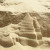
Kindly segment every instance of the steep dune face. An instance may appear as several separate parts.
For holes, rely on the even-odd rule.
[[[39,13],[39,17],[38,20],[41,26],[42,35],[45,37],[50,37],[50,32],[49,34],[50,26],[50,14],[49,16],[50,13],[41,13],[40,15]]]
[[[7,46],[6,45],[8,45],[9,46],[9,45],[8,45],[11,40],[11,45],[10,46],[14,45],[16,43],[16,40],[18,42],[25,46],[26,45],[34,46],[34,47],[43,43],[42,38],[44,36],[46,37],[47,34],[47,37],[50,37],[50,27],[49,24],[50,22],[48,22],[50,17],[47,15],[46,17],[43,17],[45,13],[46,14],[45,12],[44,14],[36,13],[35,12],[32,12],[27,14],[27,12],[24,13],[12,13],[12,12],[4,12],[4,11],[0,11],[0,26],[1,28],[0,28],[0,34],[3,36],[3,38],[0,38],[2,40],[0,41],[1,45]],[[10,38],[10,41],[9,40],[6,40],[8,37]],[[6,45],[4,44],[6,42],[7,42]],[[7,37],[7,35],[9,36]],[[5,41],[3,39],[5,39]],[[2,34],[1,34],[2,33]],[[2,34],[3,34],[3,35]],[[8,35],[9,34],[9,35]],[[5,35],[6,35],[6,36]],[[2,41],[3,41],[3,42]],[[2,42],[2,43],[1,43]],[[4,43],[3,42],[4,42]],[[8,43],[8,44],[7,43]]]
[[[33,20],[33,18],[30,15],[29,13],[22,13],[20,14],[20,13],[19,14],[13,15],[13,13],[10,13],[10,12],[7,13],[7,12],[4,12],[2,13],[2,12],[0,12],[1,13],[1,16],[0,17],[3,17],[1,18],[2,19],[0,24],[1,24],[0,26],[2,27],[0,29],[1,29],[0,32],[1,32],[0,34],[4,37],[0,38],[1,40],[0,42],[2,42],[2,44],[1,45],[5,44],[3,42],[5,42],[6,41],[7,43],[9,43],[9,40],[8,41],[6,41],[7,38],[10,37],[11,40],[10,41],[11,41],[12,45],[16,43],[16,41],[22,44],[22,45],[30,45],[30,46],[34,46],[34,47],[40,44],[40,43],[39,43],[40,41],[39,40],[42,40],[42,35],[41,34],[40,28],[39,25],[38,25],[39,23],[36,23],[37,21],[36,21],[37,19],[35,19]],[[5,46],[7,45],[9,46],[8,44],[5,45]],[[10,34],[7,36],[7,34]],[[5,13],[6,15],[4,16]],[[9,18],[10,16],[11,18]],[[13,20],[15,20],[14,22]],[[4,34],[3,36],[2,34]],[[5,40],[3,40],[5,38]],[[9,14],[7,15],[7,14]],[[10,15],[8,16],[8,15]],[[19,22],[17,23],[17,22]],[[8,24],[8,23],[10,23]],[[34,25],[35,24],[35,26]],[[1,34],[1,33],[3,33]],[[2,41],[4,41],[2,42]],[[10,46],[12,46],[10,45]],[[2,14],[3,14],[3,15]],[[15,17],[14,17],[15,16]],[[8,18],[7,17],[8,17]],[[5,21],[5,22],[4,22]],[[7,22],[7,23],[6,22]],[[11,24],[12,23],[12,24]]]
[[[0,0],[0,50],[15,50],[13,49],[18,50],[38,50],[36,49],[40,50],[44,50],[42,49],[47,50],[48,50],[48,47],[50,50],[50,8],[47,7],[50,6],[50,4],[46,4],[50,2],[45,2],[46,1],[48,0],[44,0],[44,2],[43,1],[41,3],[41,0],[12,0],[8,1],[10,0],[7,0],[3,1],[5,0]],[[35,47],[37,48],[34,48]]]
[[[12,12],[0,11],[0,27],[3,27],[11,23],[16,24],[18,23],[24,18],[25,14],[26,13],[18,13],[15,15],[14,16]],[[18,21],[18,19],[19,19],[19,20]]]

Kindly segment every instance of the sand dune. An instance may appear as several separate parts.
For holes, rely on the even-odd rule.
[[[50,5],[50,1],[49,3],[48,0],[12,0],[8,1],[10,0],[6,0],[2,3],[0,3],[0,50],[50,50],[50,7],[49,9]]]

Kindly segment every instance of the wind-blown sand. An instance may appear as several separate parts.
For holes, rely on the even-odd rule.
[[[34,11],[37,12],[37,15],[38,13],[43,12],[43,13],[46,13],[47,12],[48,13],[49,12],[50,13],[50,9],[48,9],[48,7],[46,7],[46,4],[47,6],[50,6],[50,2],[47,2],[44,0],[44,1],[39,1],[39,0],[16,0],[16,1],[12,0],[9,1],[9,0],[6,0],[3,4],[2,3],[0,3],[0,11],[9,11],[13,13],[12,15],[14,15],[14,14],[16,15],[14,12],[18,12],[21,13],[21,12],[24,13],[24,12],[32,12]],[[1,33],[5,33],[6,35],[8,33],[10,34],[10,38],[12,39],[12,37],[15,38],[17,37],[17,41],[12,41],[15,42],[15,46],[13,42],[13,46],[10,47],[4,47],[4,46],[0,45],[0,50],[50,50],[50,38],[47,38],[47,37],[42,37],[42,41],[44,41],[42,42],[43,44],[42,45],[41,44],[36,47],[28,46],[28,45],[27,46],[22,45],[24,42],[22,41],[23,43],[22,44],[20,43],[21,41],[20,42],[18,42],[18,38],[19,36],[18,36],[19,30],[17,29],[19,25],[18,24],[13,24],[11,23],[10,24],[0,28],[0,35]],[[44,18],[47,18],[48,19],[48,16],[47,15],[42,15],[41,13],[40,17],[43,17],[43,18],[40,19],[44,19]],[[0,18],[1,22],[4,18],[3,19],[2,18]],[[43,29],[46,29],[44,28],[45,26],[43,26],[43,27],[41,26]],[[46,23],[44,21],[45,25],[46,25],[48,22]],[[27,43],[28,41],[26,40],[26,44],[29,44]],[[10,3],[12,3],[10,4]],[[44,17],[44,16],[46,16]],[[25,21],[23,20],[25,22]],[[14,34],[14,33],[16,33]],[[9,40],[7,39],[7,40]],[[8,12],[7,12],[8,13]],[[11,16],[11,15],[10,16]],[[7,16],[6,17],[7,17]],[[14,18],[13,18],[14,19]],[[50,19],[50,18],[49,18]],[[49,21],[49,20],[48,20]],[[3,22],[2,22],[3,23]],[[22,22],[21,22],[22,23]],[[41,22],[40,22],[41,23]],[[30,25],[30,24],[29,24]],[[26,25],[27,26],[27,25]],[[49,26],[50,27],[50,26]],[[20,28],[19,28],[20,29]],[[17,29],[17,30],[16,29]],[[25,29],[24,29],[25,30]],[[40,32],[41,33],[41,32]],[[11,33],[12,33],[12,34]],[[45,33],[44,33],[45,34]],[[17,34],[17,35],[16,34]],[[33,35],[33,34],[32,34]],[[25,35],[24,35],[25,36]],[[25,37],[24,37],[25,38]],[[3,39],[4,40],[4,39]],[[14,40],[14,39],[13,39]],[[21,40],[21,39],[20,39]],[[22,39],[23,40],[23,39]],[[44,43],[43,42],[44,42]]]
[[[41,4],[41,2],[39,2],[36,0],[18,0],[20,1],[16,0],[17,1],[12,0],[8,1],[10,0],[6,0],[5,3],[17,3],[17,5],[13,4],[15,5],[3,6],[0,5],[0,9],[1,11],[5,11],[18,12],[30,12],[34,11],[39,12],[50,12],[46,7]],[[46,3],[45,1],[44,3]],[[19,3],[19,4],[18,5],[18,3]]]
[[[11,47],[6,48],[2,46],[0,46],[0,50],[50,50],[50,46],[44,45],[45,46],[41,45],[43,46],[33,47],[27,46],[23,46],[17,42],[16,45],[15,45]]]

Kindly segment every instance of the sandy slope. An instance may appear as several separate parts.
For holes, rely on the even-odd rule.
[[[36,0],[18,0],[20,1],[16,0],[17,1],[13,0],[9,0],[11,1],[8,0],[6,1],[4,2],[7,3],[17,3],[22,2],[20,4],[16,5],[11,5],[7,6],[9,5],[5,6],[1,6],[0,4],[0,10],[4,11],[8,11],[17,12],[28,12],[32,11],[41,12],[48,12],[50,11],[39,2]]]
[[[13,47],[6,48],[2,46],[0,46],[0,50],[50,50],[50,47],[46,45],[45,46],[41,45],[43,46],[34,47],[36,48],[28,46],[23,46],[17,42],[16,45],[12,46]]]
[[[0,45],[0,50],[50,50],[50,46],[48,44],[44,44],[40,46],[34,47],[28,46],[24,46],[19,43],[19,42],[15,42],[17,43],[11,47],[7,47],[7,48]],[[16,31],[12,28],[12,24],[9,25],[4,27],[1,29],[0,27],[0,31],[5,31],[9,32],[13,33],[11,32]],[[45,40],[50,40],[50,37],[49,39],[45,38],[42,39]],[[11,35],[13,36],[12,33]],[[14,37],[15,37],[15,36],[14,35]]]
[[[14,5],[6,6],[1,6],[0,4],[0,10],[5,11],[20,12],[26,12],[27,10],[27,12],[31,11],[42,12],[48,12],[49,11],[46,7],[42,6],[39,2],[31,0],[19,0],[18,2],[20,2],[21,1],[22,3],[18,5]],[[28,46],[23,46],[17,42],[14,46],[6,48],[0,45],[0,50],[50,50],[50,46],[49,46],[46,44],[36,47],[36,48]],[[12,2],[16,2],[16,1],[13,0],[14,1]],[[8,0],[7,1],[4,3],[8,2]],[[10,27],[9,32],[11,29]],[[12,1],[12,0],[10,1],[11,3]],[[7,30],[9,27],[6,29]],[[49,38],[49,40],[50,40],[50,39]]]

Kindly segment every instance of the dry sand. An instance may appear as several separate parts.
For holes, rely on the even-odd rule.
[[[11,11],[11,12],[29,12],[29,11],[36,11],[36,12],[50,12],[50,10],[49,10],[45,7],[43,5],[46,4],[46,2],[38,2],[37,0],[35,1],[34,0],[21,0],[22,3],[18,5],[2,6],[0,5],[0,11]],[[50,46],[46,44],[44,44],[40,46],[37,46],[37,47],[24,46],[17,42],[16,42],[16,44],[13,46],[12,47],[8,47],[7,48],[0,45],[0,50],[50,50]],[[11,27],[8,26],[8,27],[4,27],[7,28],[7,29],[4,29],[4,30],[7,30],[8,29],[8,31],[10,31],[10,32],[12,31],[13,32],[15,30],[11,29]],[[17,0],[15,1],[13,0],[13,2],[12,2],[12,0],[10,2],[14,3],[13,2],[16,2]],[[7,3],[7,2],[9,3],[8,0],[5,3]],[[20,0],[17,3],[20,2]],[[50,5],[49,3],[47,5]],[[1,31],[1,28],[0,28]],[[9,29],[8,29],[9,28]],[[10,30],[11,30],[11,31]],[[50,40],[50,39],[49,40]]]
[[[50,10],[47,10],[49,9],[44,6],[43,5],[47,2],[43,2],[43,4],[37,0],[18,0],[20,1],[16,0],[17,1],[13,0],[8,1],[10,0],[6,0],[5,3],[17,3],[17,5],[13,4],[13,5],[1,6],[0,4],[0,9],[1,11],[5,11],[18,12],[30,12],[34,11],[39,12],[50,12]],[[18,4],[19,2],[20,4]],[[20,3],[20,2],[21,2],[22,3]]]
[[[36,47],[26,46],[21,45],[19,42],[16,42],[16,44],[10,47],[4,47],[0,45],[0,50],[50,50],[50,46],[47,44],[43,44],[39,46]],[[11,24],[1,29],[0,27],[0,31],[4,31],[11,32],[11,33],[15,31],[12,27],[11,29],[12,25],[13,25],[15,24]],[[43,38],[43,42],[44,40],[48,40],[49,42],[50,38],[45,38],[47,37]],[[13,34],[10,35],[15,37],[15,35]],[[7,28],[7,29],[6,30],[6,28]]]
[[[0,46],[0,50],[50,50],[50,46],[44,45],[36,47],[24,46],[23,46],[17,42],[16,45],[15,45],[11,47],[6,48],[2,46]]]

